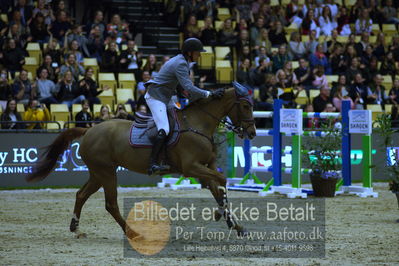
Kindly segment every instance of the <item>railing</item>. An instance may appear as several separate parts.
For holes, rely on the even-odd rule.
[[[62,129],[61,124],[57,121],[0,121],[0,123],[1,125],[6,124],[21,124],[25,125],[30,124],[57,124],[58,127],[59,128],[55,130],[61,131]],[[36,132],[44,133],[49,132],[49,129],[46,128],[36,129],[18,128],[14,129],[2,129],[1,127],[0,132],[4,133],[11,132],[33,132],[38,133]]]

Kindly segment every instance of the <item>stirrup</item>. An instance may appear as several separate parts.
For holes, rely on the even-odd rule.
[[[170,170],[170,166],[168,165],[161,165],[153,164],[155,165],[151,165],[148,170],[148,175],[150,176],[157,175],[161,175],[166,173]]]

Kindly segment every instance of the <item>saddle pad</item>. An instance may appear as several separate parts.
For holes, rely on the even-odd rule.
[[[138,125],[137,123],[133,123],[131,127],[130,132],[129,142],[131,146],[136,147],[145,148],[149,148],[153,146],[151,139],[155,137],[157,133],[156,127],[154,122],[150,121],[146,127],[142,127],[142,125]],[[171,115],[174,119],[174,123],[170,123],[169,119],[169,125],[174,124],[173,129],[170,129],[169,135],[167,139],[167,146],[172,146],[176,144],[180,136],[180,127],[175,110]]]

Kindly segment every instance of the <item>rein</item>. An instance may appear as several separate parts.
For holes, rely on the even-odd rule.
[[[243,131],[254,124],[256,120],[252,119],[240,119],[241,122],[247,122],[249,123],[247,127],[243,128],[242,126],[238,126],[231,122],[227,120],[227,118],[220,119],[211,113],[202,108],[199,108],[200,111],[206,114],[215,120],[218,121],[219,124],[223,124],[225,128],[226,128],[237,134],[242,134]],[[189,126],[186,118],[187,118],[185,114],[183,113],[184,109],[182,110],[183,116],[183,121],[184,119],[186,125],[188,125],[188,129],[180,130],[180,133],[192,132],[201,136],[204,137],[210,141],[213,146],[214,143],[215,145],[213,136],[210,137],[206,135],[198,130]],[[234,107],[235,106],[240,104],[240,99],[244,98],[245,101],[247,99],[243,97],[239,97],[241,98],[237,98],[233,105],[232,105],[227,113],[230,113],[231,111]],[[240,117],[239,108],[236,109],[237,113],[237,117]],[[199,103],[194,103],[192,104],[196,105]],[[224,142],[224,141],[220,143],[220,144]]]

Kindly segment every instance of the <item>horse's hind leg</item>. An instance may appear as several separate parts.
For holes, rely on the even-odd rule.
[[[114,171],[112,175],[112,177],[108,175],[106,181],[103,182],[104,194],[105,192],[106,209],[113,217],[116,221],[121,227],[127,237],[131,239],[140,237],[140,235],[131,229],[127,224],[124,218],[121,216],[117,200],[117,179],[115,171]]]
[[[92,172],[89,179],[86,183],[76,194],[76,199],[73,214],[70,225],[70,231],[75,233],[78,238],[83,237],[85,237],[85,234],[80,232],[79,229],[79,220],[81,215],[81,211],[83,206],[89,197],[98,190],[101,186],[100,182],[94,178]]]

